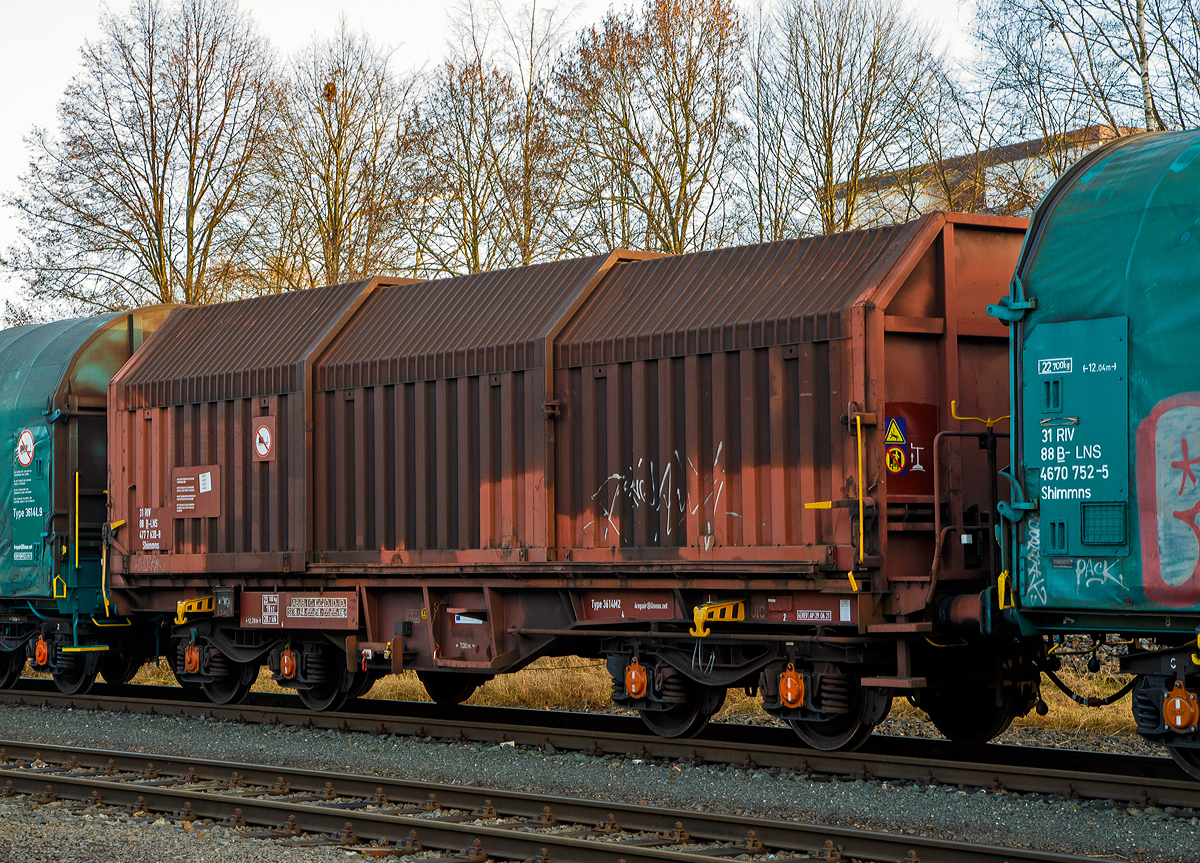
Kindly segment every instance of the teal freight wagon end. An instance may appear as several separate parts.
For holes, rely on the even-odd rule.
[[[1193,696],[1200,688],[1200,300],[1200,130],[1125,137],[1086,156],[1064,175],[1039,207],[1030,227],[1008,297],[990,311],[1011,323],[1011,395],[1015,446],[1007,543],[1016,591],[1001,598],[1018,624],[1048,633],[1119,633],[1132,643],[1122,669],[1138,674],[1132,705],[1141,735],[1170,747],[1179,762],[1200,776],[1200,708]]]
[[[171,306],[158,306],[132,311],[0,330],[0,439],[6,440],[11,463],[0,474],[0,594],[11,611],[0,624],[0,680],[16,677],[30,657],[41,670],[50,671],[61,685],[84,687],[102,667],[113,677],[120,676],[95,633],[105,625],[121,625],[106,602],[102,561],[103,531],[107,517],[107,385],[116,372],[171,311]],[[61,637],[35,644],[30,641],[41,623],[50,622]]]

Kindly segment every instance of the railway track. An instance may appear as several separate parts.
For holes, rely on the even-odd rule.
[[[190,699],[176,687],[138,686],[103,687],[85,696],[63,696],[47,681],[28,680],[18,689],[0,691],[0,703],[145,714],[203,716],[219,720],[489,743],[505,742],[603,754],[781,768],[837,776],[965,786],[1184,808],[1200,809],[1200,785],[1165,758],[1000,745],[961,747],[945,741],[877,735],[857,752],[824,752],[806,748],[789,729],[721,723],[710,724],[699,738],[681,740],[648,735],[638,719],[615,715],[461,706],[449,710],[430,703],[359,699],[340,712],[309,712],[292,696],[254,692],[245,704],[226,706]]]
[[[121,807],[149,820],[222,821],[249,838],[278,839],[301,845],[335,845],[373,857],[401,856],[431,849],[463,863],[484,863],[488,858],[536,863],[705,863],[736,859],[764,860],[812,859],[934,863],[989,861],[1013,863],[1078,863],[1092,858],[853,829],[452,785],[170,756],[0,741],[0,795],[29,795],[32,802],[99,807]]]

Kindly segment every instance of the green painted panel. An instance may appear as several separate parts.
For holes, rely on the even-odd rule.
[[[45,595],[52,592],[50,567],[46,565],[50,550],[47,546],[47,517],[50,511],[50,462],[52,442],[44,421],[29,427],[14,429],[9,437],[9,451],[12,455],[12,504],[11,595]]]
[[[0,596],[52,597],[58,562],[53,552],[58,543],[69,540],[69,514],[74,508],[73,500],[53,500],[57,472],[69,473],[75,469],[67,452],[56,452],[56,447],[68,445],[64,419],[51,423],[55,401],[78,353],[95,332],[121,316],[110,314],[81,320],[67,320],[0,331],[0,439],[7,447],[6,469],[0,470]],[[72,485],[70,476],[63,476],[60,488]]]
[[[1043,496],[1041,404],[1035,419],[1027,384],[1040,375],[1028,363],[1068,355],[1051,347],[1069,339],[1074,357],[1090,337],[1073,326],[1093,326],[1098,319],[1127,319],[1127,395],[1100,385],[1082,407],[1062,407],[1064,417],[1079,415],[1081,436],[1087,425],[1124,415],[1126,447],[1109,452],[1101,440],[1103,460],[1113,472],[1120,455],[1127,480],[1124,496],[1114,486],[1091,487],[1102,503],[1125,501],[1125,544],[1093,558],[1106,566],[1091,571],[1092,589],[1086,591],[1087,573],[1076,573],[1069,562],[1085,547],[1082,522],[1069,527],[1065,556],[1048,552],[1049,520],[1085,517],[1083,510],[1065,513],[1059,501],[1039,500],[1039,510],[1022,522],[1018,577],[1025,607],[1074,607],[1132,611],[1200,611],[1200,296],[1200,130],[1136,136],[1087,156],[1058,183],[1036,212],[1017,271],[1027,297],[1037,304],[1014,329],[1018,378],[1013,407],[1021,415],[1014,464],[1027,499]],[[1118,509],[1109,506],[1088,514],[1097,549],[1120,531]],[[1069,401],[1075,391],[1064,374],[1062,396]],[[1069,585],[1081,588],[1072,597]],[[1054,327],[1066,326],[1056,338]]]
[[[1104,608],[1125,605],[1123,557],[1128,554],[1128,320],[1122,317],[1038,324],[1031,330],[1024,344],[1022,371],[1024,465],[1031,492],[1039,501],[1039,512],[1029,520],[1026,560],[1029,566],[1021,586],[1027,605],[1060,608]]]

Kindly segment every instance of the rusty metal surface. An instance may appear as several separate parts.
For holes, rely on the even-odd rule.
[[[574,299],[611,260],[603,255],[429,281],[414,291],[401,288],[378,290],[335,338],[314,368],[316,390],[330,390],[518,371],[542,366],[544,335],[569,308]]]
[[[405,552],[454,549],[498,549],[503,557],[521,547],[547,548],[547,494],[545,479],[545,343],[611,269],[645,254],[618,250],[613,254],[434,281],[409,294],[400,289],[379,291],[367,301],[315,364],[314,426],[321,443],[314,450],[316,547],[326,553],[394,550],[403,561]]]
[[[947,419],[950,398],[975,404],[973,392],[949,394],[941,365],[960,360],[938,346],[959,333],[944,292],[962,293],[973,335],[1000,340],[970,349],[1003,363],[1003,331],[981,311],[1003,285],[1020,241],[1021,222],[957,216],[959,227],[997,250],[988,256],[955,255],[946,217],[937,215],[894,228],[621,264],[604,273],[556,335],[549,387],[543,380],[541,335],[599,271],[599,258],[451,280],[403,309],[394,291],[382,291],[366,303],[317,364],[316,429],[317,546],[330,564],[379,563],[407,567],[449,563],[598,562],[774,561],[795,568],[850,564],[850,512],[813,513],[802,504],[857,495],[845,479],[856,474],[853,440],[839,420],[852,400],[862,405],[886,398],[932,405]],[[878,485],[883,450],[868,428],[868,485]],[[886,364],[875,344],[887,329],[898,358]],[[539,313],[529,319],[496,311],[527,309],[533,297]],[[886,297],[887,315],[862,311]]]
[[[1022,239],[1022,221],[936,214],[904,226],[629,264],[608,277],[558,338],[555,392],[563,407],[556,433],[568,453],[557,461],[557,536],[574,561],[621,558],[659,548],[663,561],[772,560],[844,569],[857,562],[856,510],[846,506],[863,490],[877,503],[892,499],[883,438],[888,404],[905,405],[928,424],[922,443],[950,421],[950,401],[1003,414],[1005,331],[982,313],[1004,285]],[[893,576],[927,580],[932,553],[931,520],[912,509],[892,549],[886,515],[866,532],[863,560]],[[910,483],[905,504],[933,509],[932,483]],[[856,430],[842,418],[863,413],[863,478],[859,486]],[[830,510],[810,510],[805,504],[834,501]],[[960,509],[979,500],[957,501]]]
[[[895,228],[659,259],[627,253],[374,291],[313,356],[312,397],[300,406],[290,394],[219,400],[126,415],[125,458],[143,466],[124,506],[167,507],[167,500],[135,502],[179,465],[220,466],[223,501],[219,518],[176,520],[174,549],[144,558],[135,551],[123,574],[243,572],[251,580],[322,571],[342,588],[374,583],[382,589],[376,625],[383,630],[425,603],[481,608],[500,602],[487,577],[596,577],[632,566],[646,588],[663,583],[735,587],[731,566],[766,576],[841,578],[851,566],[879,573],[900,600],[893,610],[860,593],[847,620],[863,624],[925,604],[935,543],[932,463],[921,462],[889,488],[884,427],[890,411],[913,426],[911,459],[919,460],[936,430],[964,428],[951,418],[951,401],[972,415],[998,416],[1007,402],[1006,331],[983,311],[1004,290],[1023,237],[1024,221],[937,213]],[[942,501],[949,525],[989,504],[969,487],[986,487],[985,466],[973,446],[950,443],[940,455]],[[986,562],[971,561],[957,542],[947,543],[941,578],[967,582],[990,577]],[[275,461],[253,461],[250,420],[275,416]],[[444,581],[401,599],[381,587],[418,572]],[[856,523],[859,493],[876,507],[860,552]],[[858,471],[856,417],[862,420],[863,469]],[[140,372],[147,392],[165,388]],[[497,633],[496,657],[512,647]]]
[[[297,291],[227,303],[177,309],[160,328],[160,338],[149,341],[117,379],[118,404],[122,408],[159,407],[295,392],[303,389],[302,366],[329,328],[373,281],[369,280],[304,291]],[[386,285],[406,280],[386,280]]]
[[[109,389],[110,520],[126,522],[126,530],[116,533],[114,571],[119,586],[122,572],[241,571],[300,571],[311,544],[311,508],[304,505],[311,487],[311,358],[376,288],[414,284],[409,280],[377,279],[211,306],[178,308],[115,378]],[[176,485],[182,470],[197,481],[186,488],[197,506],[181,510]],[[269,458],[262,458],[262,429],[270,428]],[[145,534],[147,522],[163,530]]]
[[[841,312],[883,282],[929,218],[897,226],[669,257],[622,267],[598,290],[558,338],[556,367],[577,366],[712,353],[842,338]]]

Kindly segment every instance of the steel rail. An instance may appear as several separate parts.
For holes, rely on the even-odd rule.
[[[859,860],[934,863],[989,861],[1013,863],[1078,863],[1095,858],[839,827],[436,783],[173,756],[1,741],[0,780],[9,795],[51,793],[58,798],[95,802],[97,793],[103,803],[177,814],[189,808],[196,818],[227,819],[238,811],[247,824],[278,825],[292,817],[302,831],[335,834],[346,829],[361,839],[402,842],[414,832],[423,846],[452,852],[477,847],[490,856],[516,860],[547,859],[575,863],[706,863],[747,853],[749,834],[777,857],[836,853]],[[539,832],[536,819],[551,813],[558,825],[578,824],[582,829],[571,833]],[[420,817],[416,808],[435,795],[438,813],[456,809],[469,815]],[[688,847],[707,843],[744,843],[716,855]],[[610,820],[620,827],[616,836],[599,835],[593,826]],[[497,820],[523,818],[521,825]],[[309,792],[294,800],[282,795]]]
[[[754,727],[725,723],[710,724],[701,738],[669,739],[648,734],[638,719],[612,715],[462,706],[450,710],[426,703],[360,699],[339,712],[314,712],[303,708],[294,696],[255,693],[247,704],[225,705],[179,698],[185,694],[175,687],[127,686],[81,696],[65,696],[48,684],[35,690],[0,690],[0,703],[148,714],[195,716],[228,721],[381,734],[394,734],[494,744],[507,741],[528,746],[546,746],[597,754],[729,763],[734,765],[784,768],[804,772],[921,783],[959,785],[1094,799],[1107,799],[1185,808],[1200,808],[1200,785],[1181,771],[1170,759],[1016,746],[957,747],[945,741],[875,735],[862,750],[851,752],[825,752],[806,748],[789,729]]]

